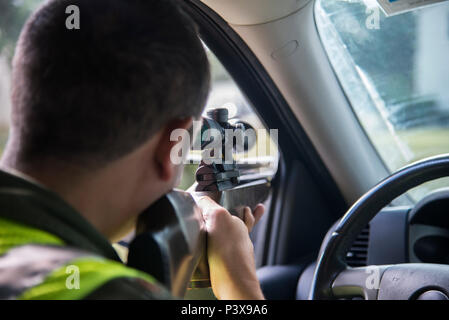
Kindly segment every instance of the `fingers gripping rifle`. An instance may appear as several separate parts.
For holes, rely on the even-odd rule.
[[[208,196],[228,210],[232,214],[243,219],[243,211],[245,207],[255,208],[257,204],[265,202],[269,195],[270,187],[269,178],[257,176],[245,176],[243,170],[254,169],[257,165],[239,166],[233,158],[230,164],[225,161],[226,130],[243,130],[249,125],[238,123],[233,125],[228,122],[228,114],[226,109],[214,109],[204,118],[201,137],[208,128],[220,131],[222,151],[220,155],[215,155],[216,149],[212,149],[210,141],[202,141],[201,146],[203,151],[216,158],[214,162],[207,161],[203,158],[197,170],[195,191],[189,192],[174,190],[163,197],[140,215],[136,227],[136,236],[129,246],[128,265],[148,273],[154,277],[168,288],[174,296],[183,297],[187,288],[210,287],[209,271],[207,260],[207,246],[205,224],[199,207],[196,202],[199,197]]]

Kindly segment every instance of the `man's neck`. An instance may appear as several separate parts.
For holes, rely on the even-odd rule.
[[[120,171],[113,168],[105,168],[92,171],[91,174],[72,166],[66,165],[51,164],[41,165],[37,168],[17,164],[8,164],[0,163],[1,168],[28,180],[54,192],[58,195],[78,212],[98,230],[99,232],[112,241],[132,230],[135,220],[131,218],[125,219],[133,216],[132,195],[130,191],[135,188],[129,178],[123,176]],[[114,170],[116,174],[111,174]]]
[[[152,161],[151,157],[155,148],[150,140],[148,144],[121,158],[99,168],[85,167],[61,161],[53,161],[48,159],[29,163],[22,163],[17,155],[18,148],[11,148],[15,144],[9,143],[0,162],[0,168],[8,170],[14,170],[29,177],[34,181],[57,194],[90,222],[96,229],[110,240],[114,240],[132,230],[138,214],[169,190],[163,190],[168,187],[158,183],[156,169],[151,167]]]

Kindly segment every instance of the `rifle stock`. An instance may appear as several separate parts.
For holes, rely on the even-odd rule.
[[[266,179],[261,179],[223,191],[186,192],[178,190],[174,190],[159,200],[139,217],[136,230],[136,236],[129,248],[128,265],[148,273],[154,277],[161,283],[168,287],[174,296],[182,297],[188,288],[201,288],[210,287],[209,269],[207,261],[207,238],[203,217],[195,199],[205,196],[209,197],[224,207],[234,215],[243,218],[243,209],[249,206],[252,210],[258,204],[266,201],[270,191],[270,182]]]
[[[262,179],[227,190],[219,192],[217,191],[211,191],[193,192],[193,198],[199,198],[206,195],[228,210],[232,214],[243,220],[244,216],[244,207],[250,207],[253,211],[257,205],[266,201],[269,195],[270,188],[270,184],[266,179]],[[197,266],[189,284],[189,288],[207,288],[211,286],[209,272],[209,267],[207,259],[207,244],[206,244]]]

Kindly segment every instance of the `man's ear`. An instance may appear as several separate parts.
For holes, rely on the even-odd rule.
[[[179,164],[171,158],[172,154],[172,150],[179,144],[184,143],[189,143],[186,145],[190,145],[190,135],[188,135],[189,141],[178,140],[172,141],[172,133],[181,130],[185,130],[187,136],[188,130],[192,127],[193,118],[192,117],[184,119],[173,120],[168,123],[162,128],[159,140],[157,144],[155,159],[158,171],[159,179],[166,181],[170,181],[175,179],[174,175],[177,175],[177,168]]]

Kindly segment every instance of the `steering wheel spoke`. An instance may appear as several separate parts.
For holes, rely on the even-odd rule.
[[[335,298],[349,298],[360,297],[366,300],[377,300],[379,291],[381,279],[383,274],[387,268],[387,266],[368,266],[366,267],[348,268],[338,274],[332,284],[332,293]]]

